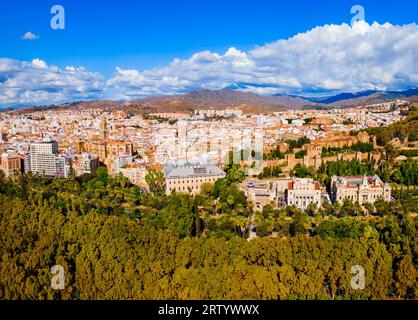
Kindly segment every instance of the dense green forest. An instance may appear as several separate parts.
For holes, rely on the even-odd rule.
[[[0,176],[0,246],[1,250],[0,275],[0,299],[398,299],[416,299],[418,292],[416,279],[418,263],[417,219],[411,206],[410,193],[407,189],[398,190],[393,204],[377,203],[371,210],[368,219],[353,204],[345,203],[338,206],[326,205],[324,209],[311,208],[305,213],[293,207],[279,210],[268,206],[261,212],[255,213],[260,235],[276,232],[277,237],[260,237],[247,242],[248,225],[252,206],[236,187],[243,177],[243,173],[232,166],[226,178],[211,185],[205,185],[201,194],[194,197],[184,194],[164,195],[159,175],[151,172],[147,180],[153,187],[150,194],[141,194],[141,190],[120,176],[112,178],[103,170],[99,170],[97,177],[87,176],[63,180],[38,178],[22,174],[13,182]],[[61,291],[52,290],[50,268],[57,263],[65,268],[66,289]],[[355,290],[350,287],[351,269],[355,264],[363,266],[366,273],[366,285],[364,290]]]

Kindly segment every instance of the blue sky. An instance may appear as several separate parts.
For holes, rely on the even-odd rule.
[[[388,22],[395,26],[402,26],[417,22],[418,2],[410,0],[382,1],[372,0],[367,1],[333,0],[309,1],[223,0],[168,1],[156,0],[151,1],[133,0],[90,0],[2,0],[0,6],[0,58],[7,58],[21,63],[20,67],[27,68],[23,63],[39,59],[49,66],[56,66],[63,70],[66,66],[83,67],[88,73],[101,75],[96,79],[103,84],[118,75],[124,74],[130,79],[117,82],[102,95],[126,98],[151,94],[159,94],[159,90],[133,90],[135,86],[141,87],[144,81],[138,81],[144,71],[168,66],[175,58],[187,61],[196,53],[208,51],[222,55],[231,48],[249,54],[255,48],[281,39],[286,40],[300,33],[305,33],[314,28],[329,24],[342,25],[351,21],[350,7],[360,3],[365,9],[366,21],[370,24],[376,21],[380,24]],[[181,79],[181,70],[163,71],[147,75],[147,79],[154,79],[162,73],[179,81],[179,92],[202,87],[202,79],[194,82],[190,79]],[[64,5],[66,29],[54,31],[50,27],[50,7],[57,4]],[[306,84],[287,86],[276,80],[281,92],[297,92],[300,86],[302,92],[310,91]],[[415,78],[408,82],[403,76],[402,81],[394,82],[389,88],[394,89],[414,85]],[[351,88],[345,85],[328,87],[319,85],[317,91],[338,91]],[[125,84],[133,94],[122,96],[116,93]],[[37,40],[22,40],[22,36],[29,31],[38,36]],[[166,86],[160,93],[177,93]],[[3,75],[3,80],[16,75],[9,72]],[[225,77],[225,84],[231,84],[231,77]],[[116,67],[132,73],[114,71]],[[327,77],[323,83],[336,80]],[[211,74],[205,78],[214,77],[220,73]],[[414,67],[415,59],[407,64]],[[30,88],[40,93],[40,88]],[[14,102],[13,98],[3,102]],[[91,92],[97,92],[96,85]],[[169,87],[176,85],[171,81]],[[373,81],[374,86],[381,85]],[[16,102],[23,102],[16,97]],[[2,77],[0,68],[0,85]],[[257,65],[263,64],[257,60]],[[212,88],[211,83],[206,86]],[[151,85],[149,80],[146,85]],[[261,86],[266,84],[256,83]]]

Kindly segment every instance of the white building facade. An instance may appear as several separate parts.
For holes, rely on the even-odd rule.
[[[309,179],[294,178],[291,182],[288,183],[288,187],[286,193],[286,199],[288,207],[293,205],[302,210],[305,210],[312,204],[316,205],[319,209],[322,205],[322,194],[319,182]]]
[[[362,205],[366,203],[370,203],[373,204],[376,200],[381,199],[388,202],[391,200],[391,189],[390,185],[382,181],[379,176],[375,175],[376,176],[365,176],[343,177],[333,176],[331,182],[331,197],[333,201],[337,201],[341,203],[346,199],[350,200],[353,202],[358,202]]]

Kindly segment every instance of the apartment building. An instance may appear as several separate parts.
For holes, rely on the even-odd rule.
[[[56,165],[56,158],[58,151],[58,142],[51,140],[45,141],[30,144],[30,169],[33,174],[37,175],[50,176],[55,177],[57,172]]]
[[[52,140],[44,140],[44,141],[33,143],[30,144],[30,150],[31,154],[54,154],[58,153],[58,144],[56,141]]]
[[[299,178],[295,178],[288,183],[288,187],[286,191],[286,201],[288,206],[294,205],[302,210],[306,210],[310,204],[315,204],[318,208],[322,206],[322,197],[321,190],[319,182],[312,180],[314,179],[307,178],[303,179]]]
[[[227,175],[225,172],[214,165],[204,165],[200,166],[187,166],[177,167],[169,171],[166,175],[166,192],[169,196],[172,192],[185,193],[189,193],[196,194],[200,192],[201,188],[204,183],[214,183],[218,180],[223,178]]]
[[[120,170],[130,163],[133,163],[133,156],[129,154],[125,155],[121,155],[114,158],[114,163],[113,172],[116,174],[120,173]]]
[[[3,153],[0,158],[0,170],[3,171],[6,177],[11,177],[17,173],[22,171],[22,163],[21,159],[17,154]]]
[[[70,159],[68,156],[64,155],[56,155],[55,158],[55,177],[58,178],[67,178],[69,177],[70,169]]]
[[[84,174],[95,174],[99,166],[99,157],[96,155],[92,155],[88,153],[84,153],[80,155],[76,155],[74,159],[72,161],[72,167],[76,176],[80,176]]]
[[[24,173],[28,173],[31,172],[31,167],[30,152],[28,152],[23,155],[24,159],[23,160],[23,171]]]
[[[337,201],[341,203],[346,199],[348,199],[354,202],[358,201],[362,205],[366,203],[374,203],[377,199],[382,199],[385,201],[391,201],[391,189],[390,185],[382,181],[379,176],[375,175],[376,176],[363,176],[345,177],[333,176],[331,182],[331,197],[333,201]]]

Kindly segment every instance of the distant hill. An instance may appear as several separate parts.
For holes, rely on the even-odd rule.
[[[84,101],[69,103],[62,105],[63,106],[72,109],[86,109],[93,108],[91,109],[99,108],[97,109],[106,108],[119,108],[123,106],[124,102],[119,101],[107,100],[96,100],[94,101]]]
[[[412,89],[404,91],[389,91],[383,92],[372,90],[353,93],[343,93],[336,95],[317,98],[311,98],[299,96],[285,95],[277,95],[269,96],[259,95],[252,93],[229,89],[224,89],[220,90],[200,90],[181,95],[154,97],[130,101],[126,105],[137,105],[161,112],[185,112],[197,109],[224,109],[229,108],[242,110],[247,113],[259,113],[277,111],[282,111],[288,109],[307,109],[317,107],[328,109],[329,108],[337,108],[354,107],[363,105],[376,104],[398,99],[403,99],[413,101],[418,101],[418,89]]]
[[[400,99],[408,101],[418,101],[418,89],[411,89],[404,91],[377,91],[373,90],[365,91],[354,93],[342,93],[337,95],[318,98],[303,97],[303,99],[307,100],[313,103],[315,103],[315,107],[326,108],[324,109],[333,108],[344,108],[361,106],[377,104]],[[309,108],[309,105],[304,108]]]
[[[187,112],[198,109],[211,109],[215,110],[222,109],[233,109],[242,110],[247,113],[259,113],[286,110],[285,101],[273,96],[264,96],[235,90],[223,89],[221,90],[203,90],[195,91],[181,95],[153,97],[134,100],[126,103],[127,106],[134,105],[146,106],[154,111],[163,112]]]
[[[5,109],[0,109],[0,112],[4,112],[13,111],[19,114],[23,114],[29,111],[43,111],[50,110],[58,108],[62,110],[63,109],[72,110],[95,109],[104,109],[108,108],[112,109],[121,108],[123,107],[124,103],[119,101],[105,100],[94,100],[92,101],[80,101],[61,104],[57,105],[53,104],[49,105],[25,106],[11,108]]]
[[[378,91],[372,90],[353,93],[342,93],[337,95],[322,97],[306,97],[290,95],[260,95],[253,93],[240,91],[236,89],[223,89],[221,90],[200,90],[178,95],[162,96],[151,97],[124,102],[120,101],[85,101],[68,103],[57,106],[45,106],[18,108],[19,112],[23,112],[33,108],[40,110],[47,108],[56,107],[71,109],[105,108],[116,109],[123,109],[134,112],[141,113],[166,112],[169,113],[187,113],[197,109],[208,109],[217,110],[230,109],[241,110],[247,114],[254,114],[275,112],[290,109],[308,109],[319,108],[323,109],[338,108],[344,108],[383,103],[394,100],[401,99],[409,101],[418,101],[418,89],[411,89],[404,91]]]
[[[360,98],[372,95],[373,94],[378,92],[374,90],[368,90],[370,91],[365,91],[354,93],[342,93],[337,95],[325,97],[317,98],[303,98],[312,102],[323,104],[332,104],[343,100],[347,100]]]

